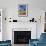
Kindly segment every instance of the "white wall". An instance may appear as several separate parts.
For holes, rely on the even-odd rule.
[[[45,5],[46,4],[46,0],[24,0],[22,1],[22,0],[0,0],[0,8],[15,8],[16,7],[15,5],[16,5],[16,3],[25,3],[26,2],[27,3],[27,2],[32,5],[32,8],[40,8],[41,10],[45,10],[46,11],[46,5]],[[29,2],[30,2],[30,3]]]
[[[43,15],[44,16],[44,14],[41,14],[41,11],[43,9],[43,10],[46,10],[46,9],[44,9],[45,8],[44,2],[45,0],[44,1],[43,0],[39,0],[37,1],[37,0],[24,0],[22,1],[22,0],[5,0],[3,1],[3,0],[0,1],[0,3],[1,5],[0,5],[0,8],[3,8],[4,10],[3,10],[3,30],[4,32],[3,33],[4,35],[3,35],[3,40],[11,39],[12,40],[12,27],[13,25],[12,25],[13,23],[12,22],[10,24],[9,19],[11,17],[13,21],[13,19],[17,19],[17,20],[30,20],[33,17],[35,18],[35,20],[37,20],[37,27],[36,30],[37,30],[38,34],[37,34],[37,38],[39,38],[40,35],[39,35],[39,30],[41,35],[41,32],[43,29],[44,25],[39,23],[40,21],[39,20],[40,19],[40,15],[42,16]],[[18,17],[18,4],[23,4],[24,3],[24,4],[28,4],[28,17]],[[6,21],[4,20],[5,19],[5,17],[8,19]],[[43,21],[44,17],[42,18]],[[42,5],[42,2],[43,2],[43,5]],[[34,33],[35,33],[35,30],[34,30]],[[42,13],[44,13],[44,11]],[[24,23],[22,25],[24,25]],[[35,37],[36,35],[34,36]],[[43,7],[44,6],[44,8]],[[11,27],[9,28],[9,27]],[[39,1],[40,1],[40,2]],[[39,3],[38,3],[39,2]],[[41,5],[40,5],[41,4]],[[28,24],[28,23],[27,24]],[[43,26],[42,25],[43,25]],[[42,26],[42,27],[41,26]],[[33,29],[34,29],[34,28]],[[32,34],[33,35],[33,34]]]
[[[3,9],[2,14],[2,28],[3,32],[2,35],[3,39],[2,37],[3,40],[7,39],[7,24],[5,20],[5,17],[7,17],[6,14],[7,16],[6,12],[7,13],[6,9],[7,8]]]
[[[2,41],[2,31],[3,33],[2,28],[2,9],[0,9],[0,41]]]

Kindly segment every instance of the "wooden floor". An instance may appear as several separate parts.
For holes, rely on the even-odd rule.
[[[11,46],[30,46],[27,44],[14,44]]]

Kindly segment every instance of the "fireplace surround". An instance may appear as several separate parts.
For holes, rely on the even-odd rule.
[[[12,43],[15,44],[28,44],[29,43],[29,39],[31,39],[31,28],[13,28],[12,31]]]

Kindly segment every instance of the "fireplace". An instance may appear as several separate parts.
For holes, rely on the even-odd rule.
[[[14,44],[28,44],[29,43],[29,39],[31,39],[31,31],[14,31]]]

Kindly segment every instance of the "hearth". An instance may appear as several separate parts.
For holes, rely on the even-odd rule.
[[[29,39],[31,39],[31,31],[14,31],[14,44],[28,44],[29,43]]]

